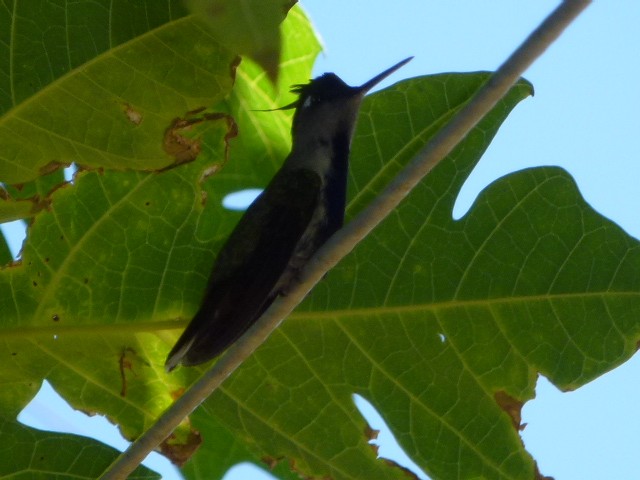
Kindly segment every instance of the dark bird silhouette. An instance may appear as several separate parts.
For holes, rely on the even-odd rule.
[[[265,189],[248,208],[217,256],[201,306],[169,354],[165,365],[168,372],[179,364],[190,366],[204,363],[219,355],[241,336],[262,314],[279,294],[284,294],[293,286],[300,271],[318,248],[343,225],[346,197],[349,151],[358,112],[364,95],[375,85],[409,61],[410,57],[391,67],[359,87],[350,87],[333,73],[326,73],[307,84],[294,86],[292,91],[298,94],[298,100],[284,108],[295,108],[292,127],[292,150],[282,166]]]

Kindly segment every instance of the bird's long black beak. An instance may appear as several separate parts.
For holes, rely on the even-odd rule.
[[[359,94],[363,96],[367,92],[377,84],[397,70],[406,64],[415,57],[411,56],[403,60],[379,74],[359,87],[357,87]]]

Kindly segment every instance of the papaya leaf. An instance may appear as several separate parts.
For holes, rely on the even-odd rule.
[[[4,441],[0,450],[0,477],[5,478],[54,478],[62,480],[83,479],[95,479],[118,456],[120,452],[97,441],[86,437],[37,430],[18,423],[0,418],[0,435]],[[152,480],[159,479],[160,475],[140,465],[128,478],[132,480]]]
[[[179,1],[160,6],[152,2],[133,2],[116,2],[111,9],[88,2],[75,2],[58,9],[54,4],[42,4],[43,9],[37,9],[25,2],[16,2],[16,10],[0,16],[0,31],[13,32],[5,52],[0,51],[2,71],[11,73],[0,77],[0,145],[0,179],[7,184],[21,184],[73,162],[81,166],[96,168],[151,170],[163,168],[179,161],[163,149],[163,137],[175,118],[183,117],[193,110],[206,108],[221,100],[231,89],[236,58],[213,40],[204,24],[178,7]]]
[[[379,458],[369,442],[372,432],[353,404],[354,393],[374,404],[408,454],[434,479],[465,478],[531,479],[539,475],[519,436],[521,406],[533,397],[537,374],[543,374],[562,389],[575,389],[623,362],[635,352],[640,332],[637,270],[640,266],[639,243],[589,207],[566,171],[549,167],[529,169],[502,177],[484,190],[466,215],[456,221],[451,215],[458,192],[512,108],[533,92],[523,79],[434,171],[407,197],[403,204],[330,273],[272,337],[159,448],[176,462],[189,462],[183,471],[191,478],[218,476],[238,461],[264,462],[283,478],[306,477],[405,479],[408,472]],[[141,1],[117,3],[106,14],[92,2],[78,2],[64,12],[76,27],[60,30],[83,46],[71,49],[55,26],[66,25],[57,10],[30,10],[17,1],[15,11],[0,13],[0,26],[12,24],[34,42],[0,42],[0,182],[25,186],[6,190],[14,200],[45,196],[48,207],[33,214],[21,260],[0,271],[0,354],[6,367],[0,373],[0,404],[3,445],[12,445],[16,417],[45,378],[75,408],[108,416],[130,440],[144,431],[205,368],[182,368],[169,375],[162,369],[166,354],[198,306],[216,252],[241,215],[222,208],[222,198],[240,189],[264,187],[289,151],[289,111],[259,111],[289,104],[288,84],[306,82],[319,47],[306,17],[295,7],[283,22],[280,83],[273,86],[260,66],[246,60],[235,70],[235,57],[211,37],[207,27],[172,3],[158,7]],[[365,98],[352,148],[347,219],[361,210],[489,78],[488,72],[434,75],[407,80]],[[63,183],[56,168],[72,161],[82,166],[72,183]],[[78,458],[85,441],[69,435],[69,454]],[[36,452],[38,439],[20,426],[19,433]],[[20,68],[10,70],[8,44]],[[119,8],[116,23],[107,22]]]

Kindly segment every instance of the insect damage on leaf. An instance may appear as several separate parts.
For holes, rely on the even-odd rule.
[[[50,162],[40,167],[39,171],[39,175],[43,176],[52,173],[60,168],[65,168],[69,166],[71,164],[55,161],[50,161]]]
[[[121,352],[119,359],[119,368],[122,386],[120,394],[122,398],[127,396],[127,381],[126,370],[130,371],[134,376],[138,376],[134,370],[134,363],[136,362],[141,363],[146,366],[150,366],[150,364],[138,355],[134,349],[130,347],[124,347]]]
[[[523,404],[522,402],[515,399],[503,391],[499,391],[494,394],[494,398],[499,407],[510,416],[512,424],[517,431],[522,431],[527,425],[521,423],[521,411]]]
[[[274,457],[266,455],[260,458],[260,459],[269,469],[270,470],[274,470],[278,464],[284,457]]]
[[[370,441],[375,440],[378,438],[380,431],[376,429],[374,429],[369,425],[367,424],[365,428],[365,434],[366,438]]]
[[[140,125],[144,118],[142,113],[134,108],[128,103],[123,103],[123,110],[128,120],[135,125]]]
[[[165,131],[163,143],[163,148],[165,152],[173,157],[176,162],[161,170],[163,171],[195,160],[202,151],[202,137],[196,127],[206,122],[211,122],[221,120],[225,120],[227,124],[227,131],[224,137],[225,147],[224,164],[228,158],[229,140],[237,136],[238,130],[235,120],[228,114],[219,112],[213,113],[204,113],[200,115],[206,108],[201,106],[201,108],[187,112],[184,118],[179,117],[174,119]]]
[[[190,430],[186,436],[182,441],[178,442],[175,436],[175,432],[171,436],[161,443],[160,448],[161,453],[167,457],[171,462],[180,467],[184,465],[193,455],[195,453],[202,443],[202,437],[199,431],[194,430]]]

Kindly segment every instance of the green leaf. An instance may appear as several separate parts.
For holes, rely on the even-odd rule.
[[[371,432],[352,402],[354,392],[374,404],[410,456],[435,479],[469,478],[534,479],[535,462],[525,450],[518,433],[520,405],[533,398],[536,376],[541,372],[563,389],[577,388],[632,356],[640,333],[637,271],[640,267],[639,243],[588,207],[568,173],[556,168],[535,168],[507,175],[484,190],[465,217],[454,221],[452,211],[459,190],[511,109],[531,93],[531,85],[523,80],[351,255],[342,261],[273,336],[160,447],[171,458],[182,461],[200,446],[185,470],[191,478],[216,478],[238,461],[267,462],[283,477],[404,478],[406,472],[379,458],[369,443]],[[106,66],[125,51],[136,55],[164,34],[186,36],[175,43],[208,53],[219,47],[196,19],[149,4],[149,23],[137,9],[145,4],[134,2],[129,17],[110,30],[104,16],[90,25],[97,41],[76,50],[60,43],[50,70],[15,46],[26,68],[0,78],[0,137],[8,124],[38,131],[26,141],[15,141],[0,168],[0,182],[29,181],[24,191],[45,195],[51,206],[33,216],[21,262],[0,271],[0,354],[5,366],[1,373],[0,410],[11,419],[27,404],[44,377],[76,408],[109,416],[129,439],[140,435],[203,369],[184,367],[167,376],[162,368],[166,354],[197,308],[216,252],[241,215],[220,206],[226,194],[249,187],[264,187],[289,151],[289,111],[261,112],[291,102],[288,85],[307,81],[318,46],[305,16],[293,8],[283,25],[281,83],[275,88],[258,65],[245,61],[237,68],[235,87],[204,92],[198,78],[173,85],[151,137],[130,134],[148,121],[148,111],[136,127],[138,105],[127,99],[134,111],[120,110],[113,132],[132,153],[115,168],[156,169],[174,162],[186,162],[163,172],[99,170],[78,172],[73,184],[58,185],[38,175],[52,161],[103,162],[105,152],[85,158],[79,145],[67,159],[60,154],[74,131],[52,136],[64,123],[61,115],[43,131],[37,115],[21,123],[23,113],[60,112],[67,86],[84,79],[90,85],[116,78]],[[487,73],[436,75],[407,80],[365,99],[353,144],[347,217],[355,216],[489,78]],[[13,22],[30,38],[45,39],[41,26],[47,16],[19,8]],[[69,99],[76,128],[112,111],[81,107]],[[85,8],[77,23],[100,15],[95,3],[79,2],[71,8]],[[230,57],[223,53],[204,77],[229,70]],[[170,76],[150,75],[154,100]],[[160,70],[165,57],[152,51],[143,60]],[[7,72],[7,52],[0,51],[0,72]],[[24,158],[29,172],[18,169],[15,160]],[[11,438],[2,431],[0,443],[9,445]],[[159,151],[165,163],[149,161]],[[22,199],[18,191],[8,189],[13,199]],[[131,70],[125,61],[122,78]]]
[[[33,201],[15,200],[3,197],[1,189],[0,191],[0,223],[8,222],[26,218],[32,215],[36,206]]]
[[[31,225],[21,262],[0,272],[2,347],[0,354],[13,365],[0,375],[13,388],[0,390],[1,410],[16,415],[35,394],[34,386],[45,377],[75,407],[91,413],[101,412],[120,425],[122,433],[130,439],[138,435],[170,404],[185,383],[192,381],[196,372],[167,377],[159,357],[173,337],[162,336],[162,329],[173,328],[177,318],[182,326],[195,311],[210,268],[216,244],[224,238],[238,213],[217,222],[225,189],[236,189],[238,180],[227,180],[215,186],[207,178],[221,170],[235,176],[237,151],[257,151],[273,141],[264,134],[282,139],[260,168],[242,174],[265,181],[288,148],[288,112],[252,112],[253,106],[276,105],[280,100],[269,80],[253,80],[253,88],[245,83],[240,91],[260,92],[250,106],[240,94],[216,105],[217,109],[237,113],[242,129],[260,132],[260,142],[238,140],[232,154],[227,153],[235,127],[230,117],[195,113],[183,119],[199,121],[178,132],[184,138],[199,138],[202,151],[194,161],[159,174],[138,172],[79,171],[73,184],[60,184],[50,193],[48,177],[62,178],[60,170],[9,191],[17,198],[46,191],[51,208],[38,214]],[[294,60],[281,71],[286,87],[296,79],[309,78],[312,60],[308,52],[319,48],[304,16],[296,10],[285,29],[297,43],[286,51]],[[178,461],[185,450],[181,443],[196,449],[200,441],[187,423],[163,447],[163,453]],[[239,443],[238,455],[226,460],[260,460]],[[249,63],[238,71],[244,79],[260,69]],[[227,432],[224,445],[231,445]]]
[[[274,82],[277,78],[280,61],[281,38],[280,25],[297,0],[191,0],[187,3],[192,11],[205,19],[210,26],[213,37],[232,52],[249,56],[266,71],[268,75]]]
[[[121,452],[91,439],[79,436],[42,431],[0,418],[0,435],[2,439],[0,450],[0,474],[1,478],[24,479],[48,479],[55,478],[60,480],[95,479]],[[159,479],[160,475],[140,465],[128,478],[138,480],[148,480]]]
[[[236,61],[233,55],[213,41],[206,26],[197,19],[167,5],[158,8],[154,2],[137,2],[133,8],[127,8],[128,2],[116,3],[111,10],[89,2],[77,2],[60,9],[43,1],[42,9],[24,6],[27,2],[18,2],[16,11],[0,17],[0,30],[12,32],[11,51],[2,56],[2,70],[10,73],[0,91],[0,145],[0,178],[7,184],[23,183],[71,162],[87,167],[150,170],[163,168],[180,161],[165,150],[165,134],[175,119],[187,116],[189,111],[212,106],[229,93],[232,85],[232,68]]]

